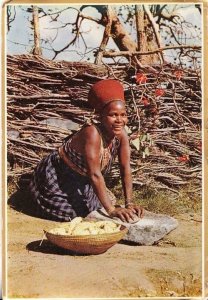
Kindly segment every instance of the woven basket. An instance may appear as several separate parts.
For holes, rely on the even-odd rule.
[[[48,232],[44,230],[46,236],[49,241],[58,246],[75,252],[77,253],[88,254],[100,254],[105,252],[111,247],[115,244],[122,239],[123,236],[127,233],[128,229],[124,226],[122,225],[119,232],[94,235],[83,235],[75,236],[63,235],[59,235]]]

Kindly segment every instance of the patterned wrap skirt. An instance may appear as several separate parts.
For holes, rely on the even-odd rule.
[[[95,193],[88,177],[79,174],[68,167],[59,156],[58,151],[54,151],[49,155],[42,159],[35,169],[33,175],[29,188],[33,201],[37,207],[36,215],[55,221],[69,221],[78,216],[84,217],[88,215],[91,211],[96,210],[102,207],[101,203]]]

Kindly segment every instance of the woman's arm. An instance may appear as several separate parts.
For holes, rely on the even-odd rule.
[[[103,206],[111,217],[119,217],[123,221],[129,222],[134,217],[133,213],[131,209],[123,208],[115,208],[111,202],[108,195],[105,183],[103,176],[101,172],[100,159],[101,143],[101,139],[99,134],[93,126],[88,126],[90,127],[86,127],[83,137],[82,144],[83,142],[83,153],[85,157],[86,161],[87,173],[91,181],[94,190],[96,194]]]
[[[130,152],[129,139],[127,134],[125,130],[123,130],[122,134],[120,137],[120,144],[118,156],[119,160],[121,177],[123,190],[125,199],[125,207],[130,209],[141,217],[143,217],[144,213],[144,209],[138,205],[134,205],[132,198],[132,176],[130,164]]]
[[[103,206],[109,214],[113,209],[114,211],[114,207],[109,198],[103,176],[101,172],[100,160],[101,146],[101,138],[97,130],[94,126],[87,126],[85,129],[83,136],[83,154],[85,158],[86,162],[87,174],[90,179],[91,182],[94,190],[96,194]]]
[[[126,132],[123,130],[122,134],[120,137],[120,145],[118,155],[120,167],[120,172],[121,176],[122,184],[125,200],[125,205],[126,205],[131,202],[132,202],[132,175],[130,165],[130,151],[129,140]]]

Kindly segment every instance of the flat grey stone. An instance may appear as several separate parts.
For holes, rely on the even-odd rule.
[[[36,139],[39,141],[47,142],[45,141],[47,141],[47,137],[38,133],[38,134],[35,135]]]
[[[74,130],[78,130],[80,126],[79,124],[70,120],[55,118],[49,118],[47,119],[46,119],[40,122],[41,124],[45,124],[49,126],[52,126],[57,127],[62,129],[71,130],[69,131]]]
[[[8,129],[7,134],[8,138],[17,139],[18,139],[20,134],[19,131],[15,130],[11,130],[13,129],[9,130]]]
[[[125,241],[133,242],[139,245],[152,245],[156,242],[160,240],[171,231],[175,229],[178,225],[178,221],[172,217],[166,215],[153,213],[154,212],[145,211],[144,217],[136,222],[131,224],[123,222],[117,218],[112,218],[116,222],[124,225],[128,228],[128,232],[122,240]],[[94,218],[102,220],[107,220],[112,219],[107,215],[106,210],[102,209],[100,210],[91,212],[86,218]]]

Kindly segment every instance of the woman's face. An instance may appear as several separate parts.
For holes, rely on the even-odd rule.
[[[106,105],[101,113],[101,122],[103,127],[107,134],[111,137],[120,135],[124,127],[127,123],[127,116],[124,102],[123,101],[119,101],[115,100],[117,101],[113,101]]]

